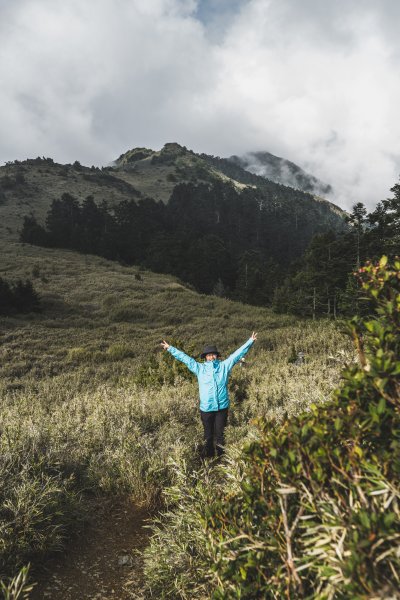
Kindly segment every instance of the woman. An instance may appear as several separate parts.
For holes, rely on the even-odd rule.
[[[197,376],[199,385],[201,419],[204,427],[205,453],[207,457],[215,456],[214,441],[214,434],[216,439],[217,456],[223,455],[224,437],[224,431],[227,421],[229,402],[229,398],[227,386],[230,373],[234,365],[244,357],[257,338],[257,333],[253,332],[249,340],[226,359],[221,361],[219,352],[215,346],[206,346],[200,357],[206,361],[201,364],[180,350],[168,344],[164,339],[161,343],[162,347],[169,352],[172,356],[186,365],[190,371]]]

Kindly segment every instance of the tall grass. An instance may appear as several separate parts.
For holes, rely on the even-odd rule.
[[[358,361],[350,362],[343,372],[342,381],[329,402],[316,402],[308,407],[296,401],[296,384],[282,366],[283,379],[290,385],[276,383],[272,396],[280,398],[283,391],[289,394],[277,411],[266,406],[263,418],[259,419],[257,436],[248,429],[247,444],[231,444],[223,464],[195,471],[183,463],[176,466],[179,479],[176,485],[164,491],[169,507],[154,525],[151,543],[145,551],[145,570],[149,596],[160,598],[202,599],[313,598],[321,600],[346,599],[398,598],[400,577],[399,390],[400,260],[389,268],[385,256],[378,265],[368,265],[360,271],[364,295],[369,298],[371,315],[353,319],[349,327]],[[308,399],[321,393],[320,400],[327,397],[310,362],[297,390]],[[330,360],[340,362],[346,354],[351,360],[352,352],[337,351]],[[316,361],[313,366],[322,368],[321,361]],[[249,410],[254,400],[250,391]]]
[[[29,573],[29,566],[27,566],[21,568],[21,569],[16,576],[10,579],[7,583],[0,581],[0,591],[2,594],[4,600],[20,600],[28,598],[30,590],[32,592],[33,586],[28,583]]]
[[[41,278],[35,284],[42,296],[42,314],[1,319],[0,506],[0,575],[11,575],[28,560],[37,561],[49,550],[60,547],[78,520],[84,518],[89,496],[98,493],[130,495],[134,501],[153,507],[162,503],[162,490],[177,483],[177,473],[171,463],[185,464],[189,472],[199,470],[202,432],[198,412],[197,383],[194,378],[183,378],[179,371],[168,372],[169,366],[158,345],[160,338],[177,339],[184,350],[200,352],[205,343],[215,342],[226,355],[246,340],[253,329],[260,331],[259,340],[248,356],[245,367],[235,367],[231,383],[232,406],[226,439],[230,449],[252,434],[252,418],[261,415],[272,420],[296,413],[310,403],[326,399],[337,382],[341,364],[351,351],[335,323],[327,322],[312,323],[275,315],[267,310],[194,293],[172,278],[144,272],[142,281],[135,279],[135,269],[122,267],[98,258],[57,251],[15,245],[6,248],[2,269],[19,277],[35,271]],[[298,366],[288,362],[293,350],[305,352],[306,362]]]

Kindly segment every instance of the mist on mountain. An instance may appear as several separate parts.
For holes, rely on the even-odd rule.
[[[306,172],[300,167],[294,163],[286,159],[274,155],[268,152],[249,152],[241,156],[232,155],[229,159],[232,162],[252,173],[270,180],[299,190],[320,196],[330,196],[334,193],[332,186],[321,181],[313,175]]]

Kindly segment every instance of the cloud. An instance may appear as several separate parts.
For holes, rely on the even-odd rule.
[[[51,156],[61,162],[79,160],[85,164],[106,164],[129,148],[137,146],[160,148],[165,142],[176,141],[196,150],[223,156],[263,150],[288,158],[336,189],[336,201],[345,208],[360,200],[371,206],[387,195],[400,174],[400,82],[398,78],[400,47],[396,25],[400,16],[400,6],[393,0],[372,1],[341,0],[329,4],[314,0],[236,0],[228,4],[225,0],[98,0],[95,7],[89,0],[21,0],[11,3],[0,0],[0,116],[1,161],[40,155]]]
[[[0,134],[3,141],[2,159],[20,158],[30,154],[52,154],[59,160],[80,159],[84,162],[106,162],[125,149],[139,143],[162,145],[164,134],[180,135],[169,126],[175,120],[174,95],[178,107],[182,97],[193,97],[210,82],[207,66],[207,49],[202,26],[194,19],[189,18],[196,6],[192,1],[154,0],[141,2],[98,0],[95,11],[89,0],[62,2],[58,0],[24,0],[12,11],[8,11],[8,26],[4,27],[0,64],[2,84],[0,100],[1,115]],[[171,107],[172,113],[166,114],[166,106]]]
[[[248,150],[267,150],[292,160],[324,181],[331,183],[336,190],[338,202],[347,207],[359,200],[370,205],[388,194],[388,188],[397,180],[400,169],[400,129],[396,117],[400,100],[400,82],[394,73],[399,62],[394,59],[398,41],[385,39],[381,16],[369,10],[356,10],[352,4],[337,3],[337,9],[327,17],[311,10],[311,4],[315,9],[319,3],[308,1],[303,12],[292,2],[266,2],[258,0],[252,2],[230,30],[221,49],[225,71],[224,91],[234,108],[247,106],[246,119],[251,137]]]

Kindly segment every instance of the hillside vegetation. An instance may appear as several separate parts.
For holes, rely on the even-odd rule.
[[[292,264],[300,258],[316,233],[345,230],[343,211],[331,204],[304,192],[280,185],[248,172],[228,160],[193,152],[177,144],[167,144],[159,152],[138,148],[121,155],[113,166],[103,169],[84,167],[78,163],[71,165],[58,165],[50,159],[32,159],[8,164],[0,169],[0,237],[50,247],[59,247],[98,255],[130,265],[141,265],[153,271],[172,274],[189,283],[199,292],[216,294],[256,305],[271,306],[276,292],[284,285],[286,276],[292,271]],[[325,312],[325,298],[319,298],[320,312]]]
[[[343,373],[343,380],[330,401],[311,405],[306,411],[274,423],[264,418],[258,419],[258,434],[239,451],[230,450],[230,460],[224,465],[194,473],[182,466],[177,466],[178,483],[166,492],[170,508],[155,526],[152,541],[146,552],[146,569],[149,586],[153,594],[162,598],[267,599],[296,598],[323,600],[343,599],[348,600],[395,599],[399,597],[400,563],[399,547],[400,537],[400,260],[388,265],[384,256],[378,264],[369,264],[358,272],[364,294],[370,301],[370,312],[364,319],[352,319],[349,329],[359,358],[358,364],[349,364]]]
[[[176,144],[168,144],[159,152],[139,148],[122,155],[111,169],[54,164],[49,158],[8,164],[0,171],[0,282],[18,298],[23,285],[35,302],[0,316],[0,581],[16,573],[30,560],[34,566],[82,526],[92,512],[93,498],[123,496],[148,508],[164,508],[145,559],[149,593],[168,598],[192,598],[315,597],[328,600],[343,588],[343,598],[366,598],[381,584],[394,591],[397,573],[398,507],[396,447],[391,441],[398,424],[393,380],[398,386],[398,271],[387,269],[385,261],[362,272],[364,290],[373,298],[358,311],[367,318],[353,323],[354,349],[339,321],[298,318],[240,302],[271,303],[274,286],[292,268],[293,274],[273,297],[277,309],[337,317],[338,298],[349,273],[372,248],[374,255],[387,247],[391,257],[398,239],[398,192],[367,217],[363,205],[354,206],[351,231],[316,236],[296,269],[290,262],[299,257],[316,231],[343,229],[341,212],[330,204],[260,178],[221,158],[195,154]],[[230,383],[232,405],[226,434],[227,460],[220,465],[203,465],[197,384],[193,376],[159,348],[163,338],[197,358],[204,344],[216,343],[225,357],[245,341],[254,329],[260,337],[243,365],[235,368]],[[360,307],[359,286],[349,284],[344,298]],[[25,215],[25,242],[43,243],[44,248],[16,241]],[[338,388],[343,365],[347,365],[343,386]],[[378,303],[377,317],[370,317],[373,304]],[[21,570],[20,582],[23,587],[27,570]],[[43,242],[28,237],[38,231]],[[150,268],[181,277],[151,272]],[[390,518],[383,513],[391,505]]]
[[[50,158],[41,158],[10,162],[0,168],[0,235],[17,237],[25,215],[33,214],[42,224],[53,199],[58,199],[67,192],[81,201],[91,195],[99,205],[106,201],[111,208],[124,201],[148,198],[167,203],[175,186],[181,183],[203,183],[230,182],[239,191],[248,187],[259,190],[276,209],[281,205],[303,204],[305,210],[311,210],[310,216],[318,227],[324,223],[334,228],[340,227],[344,212],[333,204],[311,195],[273,182],[250,173],[226,159],[195,153],[178,144],[167,144],[159,152],[139,147],[129,151],[119,157],[112,166],[101,168],[84,166],[77,163],[64,165],[56,163]]]
[[[92,494],[128,494],[134,500],[149,506],[159,505],[161,490],[177,481],[173,460],[196,470],[200,467],[201,427],[198,416],[197,383],[159,351],[158,341],[165,337],[195,356],[210,341],[219,345],[226,355],[247,339],[252,329],[260,330],[260,340],[244,368],[237,368],[231,381],[232,413],[226,441],[231,448],[252,432],[251,418],[261,415],[270,420],[297,413],[311,403],[327,400],[338,379],[340,364],[353,355],[334,323],[303,321],[216,297],[199,295],[172,278],[67,251],[44,249],[9,242],[2,245],[1,277],[31,278],[40,297],[41,312],[1,318],[0,505],[2,519],[0,529],[0,571],[4,577],[31,559],[34,566],[42,555],[59,546],[84,517]],[[305,352],[306,361],[298,365],[292,363],[298,351]]]

